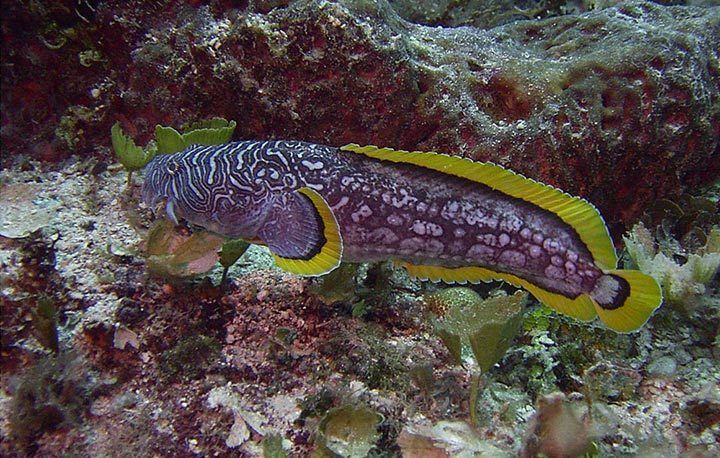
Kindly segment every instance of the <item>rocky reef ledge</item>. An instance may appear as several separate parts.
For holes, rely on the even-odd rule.
[[[231,8],[223,1],[159,2],[33,2],[3,1],[2,44],[2,164],[8,165],[18,153],[53,162],[72,154],[109,156],[109,128],[118,118],[131,133],[149,138],[155,124],[178,125],[213,116],[239,120],[236,138],[292,138],[337,145],[351,142],[446,152],[495,162],[592,200],[613,225],[631,220],[651,201],[716,178],[720,173],[720,77],[718,47],[720,40],[720,7],[663,6],[652,2],[629,1],[607,8],[537,20],[520,20],[486,30],[473,27],[430,27],[404,21],[387,1],[346,1],[250,2],[254,7]]]

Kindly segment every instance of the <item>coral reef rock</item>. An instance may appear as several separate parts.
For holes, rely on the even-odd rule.
[[[240,121],[234,138],[290,138],[331,144],[368,143],[406,149],[436,150],[499,163],[592,200],[611,222],[626,222],[657,198],[717,177],[720,172],[720,120],[718,50],[720,39],[720,8],[662,5],[631,0],[609,7],[553,17],[550,10],[531,15],[548,18],[530,21],[523,13],[493,28],[437,28],[407,22],[385,1],[349,1],[247,2],[250,6],[229,9],[232,2],[78,2],[3,2],[2,39],[2,123],[3,163],[19,152],[44,160],[57,160],[72,153],[109,154],[109,128],[117,120],[147,141],[156,123],[179,126],[214,115]]]

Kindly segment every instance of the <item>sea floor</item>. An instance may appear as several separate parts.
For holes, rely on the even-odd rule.
[[[0,172],[0,286],[2,345],[0,385],[0,453],[4,456],[263,456],[306,455],[437,456],[556,456],[585,453],[589,456],[720,456],[720,350],[717,342],[720,302],[717,279],[688,311],[663,305],[641,331],[626,336],[554,315],[533,300],[527,305],[524,325],[499,364],[480,376],[471,358],[457,366],[434,330],[424,295],[440,286],[423,284],[385,266],[361,268],[354,282],[358,295],[332,304],[317,293],[317,281],[279,271],[265,248],[252,246],[230,271],[228,284],[219,288],[221,267],[193,279],[170,279],[149,274],[141,248],[151,224],[151,213],[138,205],[139,185],[126,189],[127,173],[114,166],[73,158],[58,167],[28,161]],[[51,350],[53,328],[58,332],[58,357]],[[499,284],[473,287],[483,296]]]

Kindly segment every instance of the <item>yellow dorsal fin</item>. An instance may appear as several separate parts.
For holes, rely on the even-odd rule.
[[[475,162],[469,159],[432,152],[410,152],[372,146],[360,146],[356,144],[348,144],[339,149],[356,153],[372,158],[392,162],[410,164],[467,179],[487,186],[506,195],[523,200],[553,213],[575,230],[592,255],[597,266],[603,269],[614,269],[617,264],[617,256],[606,226],[597,209],[590,203],[580,198],[571,196],[556,188],[530,179],[492,163]]]
[[[593,301],[588,295],[582,294],[574,298],[570,298],[557,293],[550,292],[526,280],[505,272],[497,272],[481,267],[459,267],[453,268],[430,265],[416,265],[401,261],[399,264],[406,268],[410,275],[423,280],[438,281],[449,283],[475,283],[496,280],[503,280],[509,283],[527,290],[540,301],[555,310],[561,313],[583,321],[593,320],[597,315]]]

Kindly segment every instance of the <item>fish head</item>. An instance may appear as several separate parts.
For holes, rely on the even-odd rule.
[[[160,213],[164,206],[166,216],[176,224],[178,223],[177,216],[174,211],[176,198],[172,193],[171,188],[177,189],[173,182],[180,178],[176,176],[179,166],[174,155],[165,154],[161,154],[154,157],[147,165],[144,170],[144,180],[142,188],[142,202],[156,214]]]
[[[193,160],[193,151],[189,150],[181,153],[158,155],[146,166],[142,194],[143,202],[156,214],[162,213],[176,225],[182,219],[192,224],[227,237],[249,239],[254,238],[272,203],[272,198],[264,187],[250,186],[250,181],[245,179],[242,173],[238,173],[230,179],[227,174],[233,173],[205,160]]]

